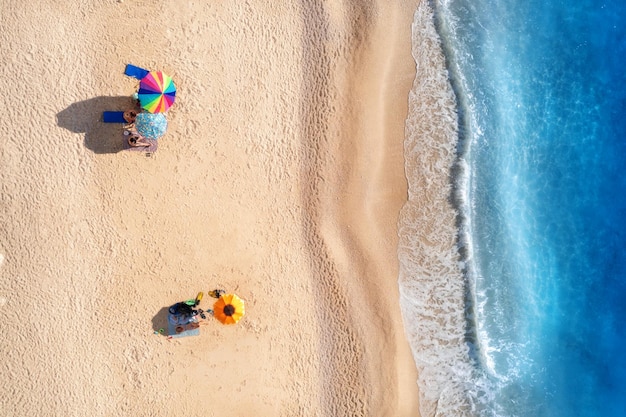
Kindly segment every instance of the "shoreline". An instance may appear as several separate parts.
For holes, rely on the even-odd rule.
[[[402,209],[399,219],[400,241],[399,245],[401,306],[404,316],[413,319],[405,321],[405,330],[418,367],[418,383],[420,387],[420,411],[422,415],[455,414],[460,410],[472,408],[463,396],[468,378],[472,375],[466,340],[466,281],[464,277],[464,261],[459,252],[458,209],[452,197],[458,190],[454,175],[461,168],[458,154],[459,124],[456,96],[452,88],[440,39],[433,20],[433,12],[428,3],[421,3],[417,10],[413,27],[414,37],[413,55],[417,64],[417,74],[409,96],[410,115],[407,121],[405,148],[406,170],[409,187],[408,200]],[[440,399],[446,397],[445,405]],[[420,115],[430,115],[427,119]]]

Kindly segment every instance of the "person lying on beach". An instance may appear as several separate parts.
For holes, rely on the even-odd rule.
[[[123,113],[123,116],[125,120],[128,124],[132,124],[135,123],[135,122],[138,112],[134,110],[128,110]]]
[[[136,133],[131,133],[128,135],[128,144],[132,147],[147,147],[151,146],[151,143],[141,136]]]

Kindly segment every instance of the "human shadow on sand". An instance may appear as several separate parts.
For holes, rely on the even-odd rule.
[[[168,327],[168,311],[169,307],[162,307],[159,311],[152,319],[152,326],[154,331],[157,332],[164,328],[164,332],[167,333]]]
[[[132,98],[122,96],[116,97],[100,96],[72,104],[68,107],[57,114],[57,124],[61,127],[75,133],[85,133],[84,145],[97,154],[116,153],[124,149],[124,143],[121,124],[113,123],[104,123],[102,116],[103,111],[123,111],[134,108],[134,102]]]

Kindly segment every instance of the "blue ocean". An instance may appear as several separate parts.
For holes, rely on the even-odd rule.
[[[442,0],[433,3],[434,22],[456,101],[456,160],[451,191],[458,232],[458,274],[450,272],[452,265],[426,271],[417,260],[427,251],[426,245],[413,246],[406,233],[424,234],[424,227],[413,230],[405,219],[400,228],[401,291],[404,319],[420,374],[420,387],[423,416],[521,416],[525,417],[626,416],[626,67],[626,2],[622,0],[565,2],[561,0]],[[409,182],[414,168],[407,164]]]

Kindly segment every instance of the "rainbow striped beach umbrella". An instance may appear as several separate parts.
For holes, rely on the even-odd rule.
[[[141,79],[138,94],[138,98],[143,108],[151,113],[162,113],[168,110],[173,104],[175,100],[176,88],[171,78],[162,72],[158,71],[148,73],[145,77]]]

